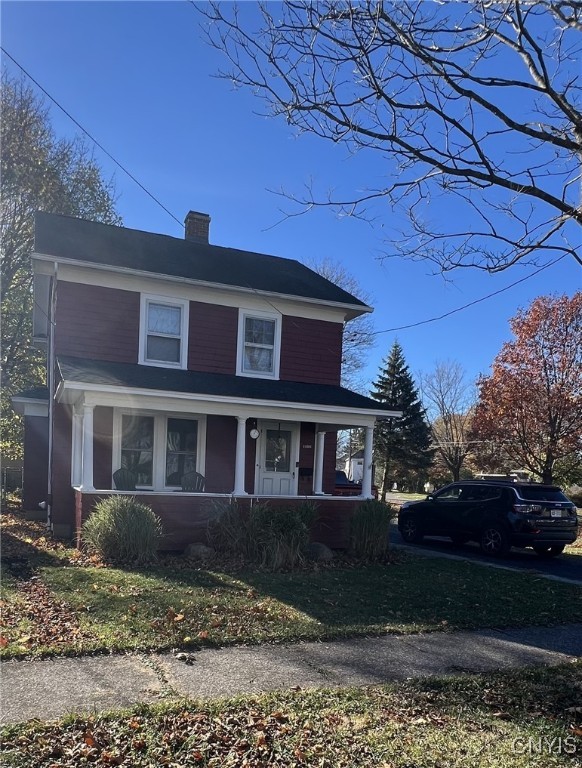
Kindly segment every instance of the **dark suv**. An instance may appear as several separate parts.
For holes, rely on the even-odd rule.
[[[478,542],[484,553],[497,556],[505,554],[511,547],[532,547],[540,556],[558,556],[567,544],[576,540],[578,525],[576,507],[557,486],[507,481],[461,481],[447,486],[430,495],[423,501],[406,503],[401,507],[398,518],[398,528],[404,540],[409,543],[419,543],[425,535],[448,536],[458,545],[471,540]]]

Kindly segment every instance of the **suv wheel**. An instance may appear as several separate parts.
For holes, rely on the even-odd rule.
[[[497,524],[490,524],[483,529],[480,540],[480,547],[483,553],[496,557],[504,555],[508,552],[510,547],[509,538],[504,528]]]
[[[560,555],[563,551],[566,545],[561,545],[543,546],[534,546],[533,549],[539,556],[544,557],[554,557]]]
[[[420,543],[423,539],[423,535],[421,527],[418,521],[415,517],[411,516],[405,518],[401,524],[400,531],[401,535],[405,542],[410,543]]]

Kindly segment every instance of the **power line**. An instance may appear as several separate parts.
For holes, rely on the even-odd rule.
[[[0,49],[56,106],[98,147],[133,181],[180,226],[182,226],[182,222],[157,198],[98,141],[49,93],[2,45]]]
[[[108,157],[158,205],[181,227],[183,223],[154,195],[83,126],[0,44],[0,49],[53,103]],[[521,279],[514,282],[505,287],[438,316],[409,324],[372,332],[371,335],[378,335],[417,327],[439,321],[504,292],[533,277],[549,267],[554,265],[563,259],[566,255],[563,255]],[[275,309],[277,308],[267,299],[268,303]],[[195,7],[195,3],[190,0],[191,5]],[[254,291],[258,293],[252,286],[248,285]]]
[[[377,335],[416,327],[438,321],[484,301],[502,293],[535,276],[544,270],[564,259],[566,254],[563,255],[536,270],[530,274],[510,284],[505,287],[450,311],[438,316],[406,325],[373,332],[372,335]]]

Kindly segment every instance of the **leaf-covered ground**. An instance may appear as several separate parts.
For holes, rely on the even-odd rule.
[[[335,768],[528,768],[582,765],[582,663],[554,667],[485,675],[410,681],[404,684],[334,691],[295,691],[214,703],[187,702],[178,706],[149,708],[143,707],[122,713],[66,720],[56,724],[30,724],[5,728],[3,736],[4,765],[14,768],[70,768],[84,765],[147,768],[166,766],[173,768],[261,768],[269,766]]]
[[[336,567],[275,573],[218,567],[202,569],[175,557],[153,567],[136,570],[107,567],[45,537],[41,525],[7,520],[2,555],[5,565],[0,643],[3,657],[143,649],[192,648],[197,646],[326,639],[364,635],[552,624],[582,621],[582,590],[576,586],[554,582],[533,575],[488,568],[466,562],[399,555],[383,565],[362,566],[346,561]]]

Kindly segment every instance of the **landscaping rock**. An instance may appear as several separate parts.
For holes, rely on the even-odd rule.
[[[193,542],[187,546],[184,552],[185,557],[196,560],[207,560],[211,558],[215,555],[215,550],[200,542]]]
[[[313,542],[308,545],[306,553],[309,559],[316,562],[328,562],[333,559],[334,555],[331,549],[323,543],[317,542]]]

